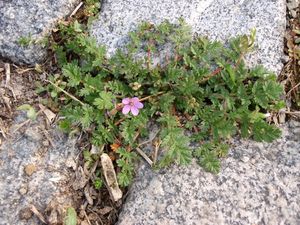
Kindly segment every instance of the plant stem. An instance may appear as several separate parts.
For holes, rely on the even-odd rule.
[[[220,73],[223,68],[221,67],[219,67],[215,70],[208,76],[199,82],[200,84],[204,83],[210,79],[211,78]]]
[[[75,101],[79,102],[83,107],[85,104],[74,96],[69,93],[55,84],[49,80],[45,80],[48,82],[59,90],[61,91],[69,97]]]
[[[141,102],[149,99],[149,98],[158,96],[164,93],[162,90],[161,92],[159,92],[156,94],[145,97],[139,100],[141,101]]]

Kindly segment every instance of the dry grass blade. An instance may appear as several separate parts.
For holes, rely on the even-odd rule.
[[[56,88],[61,91],[69,97],[75,101],[79,102],[83,107],[85,104],[74,96],[69,93],[52,82],[48,80],[45,80],[48,82]]]
[[[37,216],[39,220],[45,224],[47,224],[46,220],[42,214],[38,211],[34,205],[30,205],[30,210]]]
[[[5,69],[5,73],[6,77],[5,84],[7,86],[9,86],[10,80],[10,73],[11,75],[10,68],[10,64],[9,63],[5,63],[4,65]]]
[[[158,151],[161,144],[161,140],[157,140],[159,141],[155,142],[155,146],[153,159],[153,163],[155,164],[157,160],[158,155]]]
[[[74,16],[81,7],[83,4],[83,2],[80,2],[70,15],[69,17],[70,17]]]
[[[50,110],[41,104],[39,104],[40,109],[41,109],[47,118],[50,123],[51,124],[54,120],[56,116],[57,115]]]
[[[291,92],[300,86],[300,82],[293,87],[287,92],[287,95],[291,94]]]
[[[136,151],[145,159],[148,164],[152,167],[153,163],[153,162],[140,148],[136,148]]]

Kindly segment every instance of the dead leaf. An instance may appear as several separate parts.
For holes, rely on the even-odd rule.
[[[117,143],[114,143],[110,145],[110,146],[113,152],[114,150],[114,152],[117,151],[120,147],[121,145]]]
[[[46,221],[46,220],[42,214],[38,211],[34,205],[30,205],[30,210],[38,217],[40,221],[46,224],[47,224]]]
[[[115,153],[113,152],[109,152],[109,156],[112,161],[115,161],[116,159]]]
[[[41,109],[50,123],[52,123],[54,120],[56,116],[57,115],[50,110],[41,104],[39,104],[40,109]]]
[[[105,207],[98,210],[98,211],[100,215],[104,215],[107,214],[113,210],[113,208],[108,206],[105,206]]]
[[[93,205],[93,200],[90,194],[89,189],[90,191],[89,185],[87,185],[84,189],[84,194],[86,198],[86,199],[90,205]]]
[[[112,161],[109,156],[105,153],[104,152],[101,156],[101,161],[103,172],[106,182],[108,191],[109,191],[111,198],[115,201],[117,201],[122,198],[122,192],[120,189],[118,184],[116,175]]]

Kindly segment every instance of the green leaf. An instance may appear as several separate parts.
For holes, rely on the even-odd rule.
[[[69,63],[65,65],[64,65],[62,69],[63,75],[70,79],[68,81],[68,86],[75,87],[79,85],[81,81],[82,77],[81,76],[81,71],[79,66],[78,66],[74,63]]]
[[[97,98],[95,99],[93,104],[99,108],[100,109],[112,109],[114,106],[113,102],[114,98],[113,94],[109,92],[102,91],[101,93],[100,91],[100,98]]]
[[[103,186],[104,185],[103,181],[99,178],[96,178],[93,183],[96,190],[100,190]]]
[[[69,207],[68,209],[67,207],[67,214],[65,220],[65,224],[68,225],[76,225],[77,223],[77,215],[75,209],[73,207]]]
[[[231,65],[227,64],[225,68],[229,75],[231,80],[233,83],[234,85],[236,82],[236,75],[234,70]]]
[[[263,108],[268,108],[269,99],[267,95],[265,94],[264,89],[264,83],[260,82],[256,82],[254,85],[252,90],[255,102]]]
[[[35,120],[37,116],[37,114],[34,108],[28,104],[24,104],[20,106],[16,109],[19,110],[23,110],[27,112],[27,117],[32,120]]]
[[[134,165],[133,163],[134,161],[137,157],[136,153],[127,151],[122,147],[117,150],[117,152],[121,158],[117,160],[117,165],[121,168],[121,172],[119,173],[118,174],[118,183],[121,185],[119,186],[125,187],[131,184],[134,174]]]
[[[73,24],[74,31],[79,33],[82,32],[82,25],[79,23],[78,22],[76,19]]]
[[[281,136],[281,132],[280,129],[279,129],[273,125],[266,124],[268,123],[264,121],[258,121],[253,124],[253,137],[255,141],[262,141],[271,142]]]
[[[171,127],[166,128],[168,129],[163,129],[162,134],[162,147],[167,150],[161,161],[159,162],[159,166],[168,166],[172,163],[175,162],[181,165],[186,165],[191,162],[192,156],[192,152],[189,148],[188,146],[190,142],[190,139],[186,136],[184,134],[182,129],[181,128]]]
[[[283,92],[283,87],[278,83],[274,81],[270,80],[269,80],[265,82],[265,86],[264,90],[266,95],[268,96],[270,100],[279,100],[280,96]]]
[[[211,152],[205,152],[202,157],[199,161],[199,163],[206,171],[214,173],[219,173],[221,165],[220,164],[220,160],[216,157],[215,153]]]
[[[194,155],[198,158],[198,162],[206,171],[214,173],[218,173],[220,170],[221,164],[220,166],[220,161],[217,157],[223,157],[227,155],[229,147],[227,144],[214,142],[207,142],[203,144],[203,145],[196,149]]]

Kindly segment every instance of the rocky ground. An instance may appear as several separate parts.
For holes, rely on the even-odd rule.
[[[146,163],[142,163],[137,172],[136,178],[119,218],[118,225],[125,225],[129,224],[142,225],[158,224],[162,225],[189,224],[193,225],[228,224],[300,224],[300,218],[300,187],[300,122],[291,121],[283,126],[283,133],[282,138],[270,144],[265,144],[252,141],[236,140],[231,149],[228,157],[222,161],[222,171],[217,175],[209,174],[199,167],[196,162],[186,167],[173,166],[161,171],[153,171]]]
[[[45,39],[49,34],[50,29],[54,28],[58,20],[63,18],[71,13],[79,2],[78,0],[58,0],[54,1],[50,0],[42,1],[5,0],[0,2],[0,55],[4,56],[17,63],[35,64],[35,63],[40,62],[45,59],[47,53],[44,46]]]
[[[57,224],[62,218],[67,207],[75,205],[77,196],[70,182],[73,175],[72,173],[76,167],[76,158],[79,150],[75,147],[76,139],[69,138],[49,125],[49,121],[45,121],[45,117],[41,116],[34,122],[27,119],[25,113],[20,113],[14,120],[7,137],[0,147],[0,162],[1,166],[0,185],[0,206],[1,210],[0,215],[1,219],[0,224],[36,224],[40,223],[41,218],[37,217],[39,214],[32,212],[38,211],[43,212],[44,215],[42,220],[47,221],[51,224]]]
[[[0,61],[0,202],[0,224],[43,224],[43,220],[49,224],[59,224],[68,205],[76,208],[82,225],[91,224],[113,224],[117,218],[118,208],[108,198],[108,192],[95,192],[85,179],[90,175],[81,162],[80,153],[84,149],[77,138],[70,138],[59,132],[41,105],[41,100],[35,92],[35,82],[44,80],[47,73],[40,73],[40,67],[21,67],[12,63],[34,63],[43,60],[47,50],[35,40],[43,40],[57,20],[70,15],[77,5],[78,0],[56,1],[47,0],[40,3],[5,0],[0,2],[0,43],[0,55],[5,58]],[[144,162],[139,167],[135,181],[130,189],[118,220],[118,224],[262,224],[300,224],[300,208],[299,204],[300,176],[300,123],[292,120],[282,126],[283,137],[271,144],[261,144],[250,141],[236,140],[228,158],[222,162],[222,172],[217,175],[206,173],[196,163],[184,168],[175,166],[158,172],[153,171]],[[292,59],[282,53],[286,24],[289,32],[297,26],[296,22],[299,17],[299,0],[237,1],[230,0],[176,1],[160,0],[155,2],[146,0],[138,3],[134,1],[117,1],[107,0],[102,2],[101,12],[98,20],[94,22],[91,32],[99,42],[107,45],[110,52],[125,43],[127,31],[133,29],[140,20],[149,20],[156,23],[166,18],[174,21],[182,15],[191,24],[195,32],[223,40],[237,34],[247,32],[251,28],[256,27],[258,48],[251,57],[253,63],[261,62],[270,69],[279,74],[284,64],[289,65]],[[39,112],[38,119],[34,121],[28,120],[23,112],[16,111],[17,107],[26,103],[31,105]],[[290,67],[286,66],[281,79],[291,82]],[[21,37],[30,37],[28,46],[21,46],[19,42]],[[297,118],[298,114],[289,114]]]

